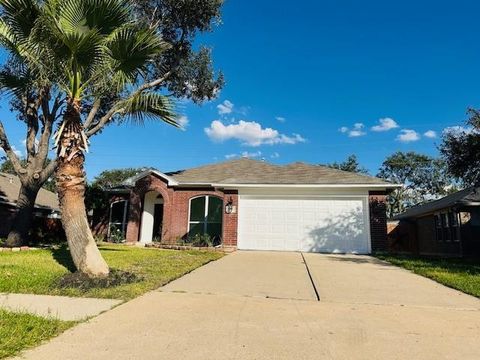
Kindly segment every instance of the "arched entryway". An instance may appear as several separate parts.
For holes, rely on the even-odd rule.
[[[162,237],[163,218],[164,208],[164,200],[161,194],[155,191],[150,191],[145,194],[143,204],[143,208],[141,220],[140,241],[142,243],[150,243],[153,241],[160,241]]]

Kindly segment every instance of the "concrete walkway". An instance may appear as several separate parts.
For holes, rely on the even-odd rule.
[[[378,263],[369,257],[334,257],[319,255],[305,255],[313,280],[312,284],[300,254],[238,252],[199,269],[161,289],[147,294],[120,306],[70,330],[46,344],[23,354],[26,359],[164,359],[345,359],[480,359],[480,301],[441,286],[403,270]],[[321,301],[312,298],[313,284],[320,291]],[[398,290],[393,284],[399,283]],[[402,295],[406,291],[414,293]]]
[[[90,317],[95,316],[114,307],[122,302],[121,300],[83,298],[76,298],[61,296],[35,295],[29,294],[0,294],[0,308],[11,311],[18,312],[24,312],[46,317],[52,317],[67,321],[72,321],[83,320]]]

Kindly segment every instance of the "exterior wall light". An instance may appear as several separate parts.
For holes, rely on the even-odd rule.
[[[225,206],[225,210],[226,214],[232,214],[236,213],[236,206],[233,205],[233,199],[230,197],[226,205]]]

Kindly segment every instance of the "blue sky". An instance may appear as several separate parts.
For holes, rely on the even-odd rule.
[[[251,156],[280,164],[297,161],[324,163],[343,160],[350,154],[357,154],[361,163],[375,174],[386,156],[398,150],[406,151],[413,150],[436,156],[440,135],[445,128],[464,124],[466,108],[480,106],[480,50],[478,22],[480,3],[473,1],[404,1],[400,2],[339,0],[323,1],[306,0],[288,1],[258,0],[254,2],[227,0],[223,10],[223,24],[215,29],[214,33],[202,36],[199,42],[212,46],[216,67],[224,72],[227,82],[218,99],[200,107],[186,102],[179,103],[179,110],[188,123],[184,132],[158,123],[147,123],[145,127],[112,126],[92,141],[91,152],[87,157],[87,174],[90,179],[105,169],[136,166],[153,166],[164,172],[220,161],[247,153]],[[22,151],[23,128],[8,111],[8,105],[2,101],[0,113],[13,144]]]

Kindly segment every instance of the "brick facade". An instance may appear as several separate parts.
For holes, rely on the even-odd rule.
[[[387,233],[387,225],[386,204],[386,200],[387,196],[385,191],[370,191],[369,194],[370,227],[371,238],[372,252],[386,251],[388,250]]]
[[[226,203],[231,202],[238,210],[238,194],[236,191],[213,189],[215,188],[175,188],[169,187],[166,181],[154,175],[150,175],[138,181],[136,185],[131,192],[129,201],[129,213],[126,237],[127,242],[134,243],[139,240],[141,221],[141,217],[143,210],[143,199],[146,193],[153,190],[161,195],[164,201],[163,212],[162,241],[166,243],[174,244],[180,239],[184,238],[188,233],[189,209],[190,200],[196,197],[206,195],[215,196],[220,198],[224,201],[223,212],[223,228],[222,241],[224,246],[232,247],[236,247],[237,243],[237,226],[238,216],[236,212],[232,214],[226,214],[225,209]]]

